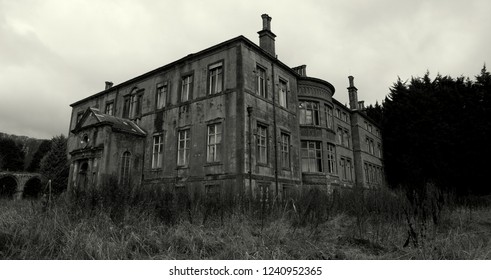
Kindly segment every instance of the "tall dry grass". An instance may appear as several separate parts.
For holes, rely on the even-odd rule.
[[[373,190],[347,190],[327,193],[313,187],[285,200],[274,198],[267,202],[249,201],[236,197],[233,202],[213,201],[201,198],[192,201],[189,197],[154,188],[143,191],[123,190],[115,184],[109,184],[103,190],[77,191],[62,196],[50,204],[43,201],[0,201],[0,258],[5,259],[491,259],[491,253],[491,209],[487,200],[474,198],[459,201],[429,185],[419,193],[409,193],[405,191]]]

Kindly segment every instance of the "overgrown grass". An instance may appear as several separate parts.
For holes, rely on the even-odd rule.
[[[393,192],[386,190],[349,190],[328,194],[314,188],[305,191],[298,196],[281,201],[274,199],[267,204],[240,200],[227,203],[203,199],[192,201],[186,197],[155,189],[148,189],[145,193],[128,191],[123,192],[115,186],[110,186],[103,192],[95,191],[66,194],[50,204],[43,201],[22,201],[0,200],[0,258],[5,259],[491,259],[491,208],[488,201],[480,199],[478,204],[472,199],[457,203],[451,196],[439,192],[430,186],[421,193]]]

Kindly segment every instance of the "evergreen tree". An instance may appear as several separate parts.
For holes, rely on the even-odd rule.
[[[375,105],[371,105],[367,106],[365,112],[369,118],[376,122],[379,126],[382,124],[383,112],[383,106],[378,103],[378,101],[376,101]]]
[[[24,154],[21,147],[13,140],[9,138],[0,138],[0,170],[22,171],[24,167]]]
[[[40,173],[42,173],[47,180],[51,180],[51,184],[53,193],[59,194],[65,190],[68,182],[69,166],[66,153],[67,149],[67,138],[62,135],[51,138],[51,148],[49,152],[43,157],[40,163]]]
[[[432,81],[428,72],[422,77],[411,78],[410,82],[403,82],[399,79],[390,89],[390,93],[383,103],[383,114],[382,123],[384,147],[385,165],[388,181],[392,186],[405,185],[415,188],[424,186],[427,182],[432,182],[443,188],[455,189],[460,194],[475,194],[490,193],[491,189],[485,188],[486,180],[485,176],[490,166],[488,160],[491,155],[491,149],[489,143],[491,136],[491,76],[484,66],[475,83],[464,77],[453,78],[448,76],[437,75]]]
[[[34,154],[32,160],[27,169],[27,171],[31,172],[35,172],[39,171],[41,159],[50,151],[51,147],[51,141],[49,140],[43,140]]]

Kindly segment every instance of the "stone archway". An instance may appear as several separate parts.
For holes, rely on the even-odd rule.
[[[34,199],[38,198],[41,194],[42,188],[41,180],[37,177],[33,177],[27,181],[24,187],[23,194],[23,198],[28,199]]]
[[[6,198],[10,199],[14,198],[18,188],[18,183],[15,177],[11,176],[7,176],[0,178],[0,198]]]

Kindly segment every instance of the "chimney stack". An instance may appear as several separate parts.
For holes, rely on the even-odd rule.
[[[107,81],[105,83],[105,90],[109,89],[113,86],[113,82]]]
[[[298,66],[291,69],[293,70],[298,74],[303,77],[304,77],[308,76],[306,74],[306,65],[302,65]]]
[[[358,109],[361,110],[365,110],[364,101],[358,101]]]
[[[349,97],[350,109],[354,110],[358,109],[358,102],[357,89],[354,85],[354,79],[353,75],[348,77],[349,81],[349,87],[346,89],[348,89]]]
[[[276,57],[275,50],[275,39],[276,35],[271,31],[271,20],[272,18],[268,16],[270,15],[265,14],[261,15],[262,18],[263,28],[262,30],[258,32],[260,41],[259,44],[261,48],[273,56]]]

